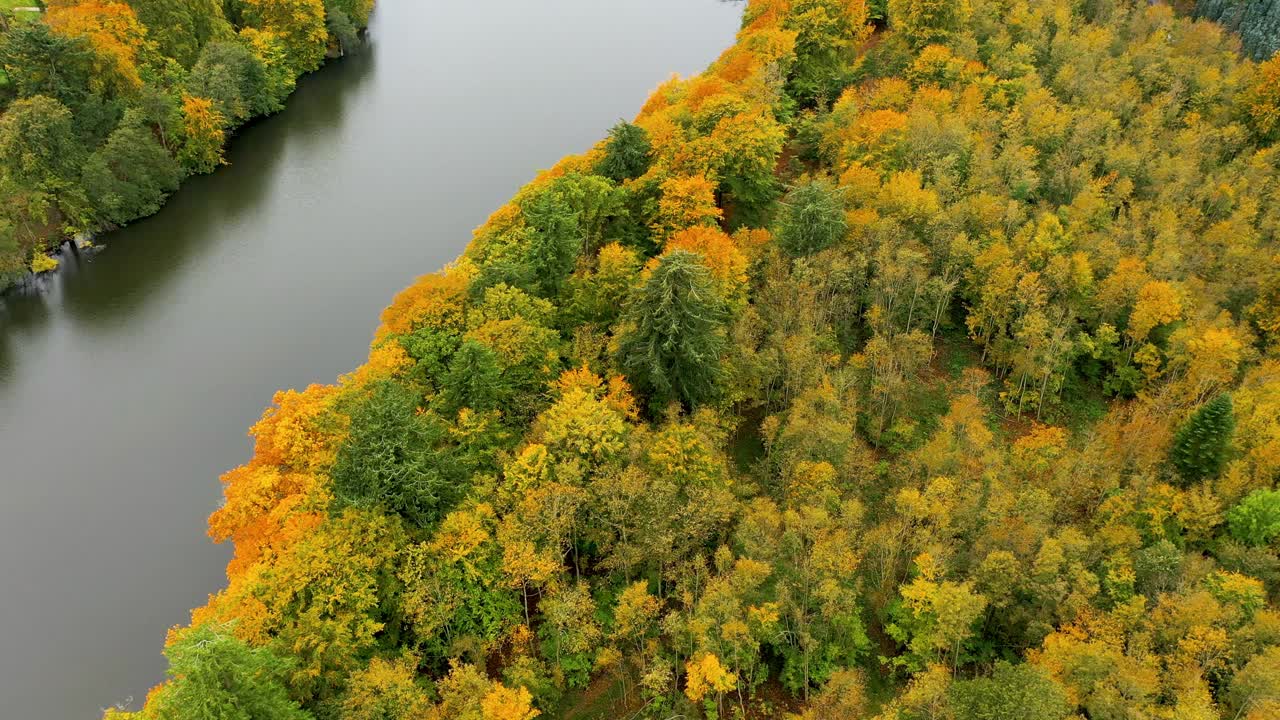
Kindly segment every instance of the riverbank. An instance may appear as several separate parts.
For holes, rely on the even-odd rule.
[[[189,177],[211,172],[224,164],[223,154],[229,138],[248,121],[282,110],[299,77],[316,70],[360,43],[374,0],[303,0],[295,13],[282,13],[275,5],[233,5],[228,17],[217,2],[176,9],[164,2],[140,0],[131,4],[58,5],[42,14],[4,7],[6,22],[0,25],[0,214],[0,291],[56,270],[64,243],[121,227],[155,213]]]

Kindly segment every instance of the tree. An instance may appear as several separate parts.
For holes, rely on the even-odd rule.
[[[71,110],[55,99],[38,95],[15,102],[0,118],[0,171],[19,184],[58,195],[72,190],[84,157],[83,144],[79,142],[73,127]]]
[[[572,272],[583,244],[578,215],[560,195],[551,190],[538,192],[521,206],[529,233],[524,239],[526,249],[522,268],[532,290],[541,297],[554,297],[558,295],[568,277]]]
[[[317,69],[323,61],[327,46],[328,32],[326,27],[323,0],[243,0],[245,23],[251,27],[269,32],[279,37],[288,60],[288,65],[294,76]]]
[[[855,47],[870,34],[867,5],[862,1],[836,0],[798,0],[792,7],[784,27],[797,31],[795,47],[796,57],[788,83],[788,94],[802,106],[812,106],[820,100],[833,101],[840,93],[852,68]]]
[[[661,235],[666,236],[683,229],[701,225],[713,225],[723,217],[723,212],[715,203],[715,184],[703,176],[682,176],[667,179],[662,183],[658,214],[653,229]]]
[[[267,86],[267,71],[262,61],[246,43],[239,41],[214,41],[203,47],[187,78],[185,89],[194,96],[212,100],[220,116],[242,122],[257,115],[268,114],[278,107]]]
[[[945,44],[954,34],[960,30],[966,18],[968,4],[962,0],[888,0],[888,16],[891,27],[904,34],[912,47],[918,49],[934,43]]]
[[[463,478],[457,477],[452,459],[443,445],[445,430],[440,420],[432,415],[418,413],[419,397],[393,381],[381,381],[369,390],[351,411],[351,432],[338,452],[332,472],[334,498],[342,505],[397,513],[420,527],[431,528],[464,492]]]
[[[410,655],[393,660],[373,658],[368,667],[353,674],[346,694],[342,703],[342,717],[348,720],[420,720],[432,705],[430,695],[426,687],[417,680],[417,662]]]
[[[226,718],[270,718],[282,720],[308,720],[312,716],[291,699],[285,683],[291,664],[266,648],[252,648],[236,638],[225,626],[203,625],[182,632],[165,651],[169,660],[168,681],[157,690],[142,715],[149,720],[220,720]]]
[[[636,125],[621,120],[609,132],[609,137],[605,145],[604,155],[595,169],[598,173],[619,183],[640,177],[649,168],[651,147],[647,131]]]
[[[1194,482],[1204,478],[1217,476],[1223,467],[1229,454],[1234,426],[1234,415],[1230,396],[1224,394],[1215,398],[1201,407],[1184,423],[1175,436],[1169,459],[1186,482]]]
[[[203,47],[213,41],[230,39],[233,35],[233,29],[223,14],[222,3],[217,0],[125,0],[135,11],[139,20],[147,29],[147,37],[155,42],[159,53],[175,60],[184,67],[190,68],[196,61]]]
[[[1274,140],[1280,133],[1280,56],[1276,56],[1258,65],[1256,69],[1256,77],[1252,85],[1245,92],[1243,98],[1244,108],[1256,136],[1264,140]]]
[[[88,196],[94,198],[96,214],[100,221],[116,225],[122,225],[136,218],[149,215],[159,210],[167,194],[177,189],[181,174],[177,163],[161,145],[149,128],[136,121],[124,123],[112,133],[105,144],[93,153],[86,162],[82,177],[82,184]]]
[[[178,155],[179,160],[187,171],[193,173],[206,173],[211,172],[224,163],[222,154],[225,135],[226,118],[215,109],[211,100],[187,95],[183,99],[183,136]]]
[[[991,676],[953,682],[948,692],[950,704],[957,720],[1064,720],[1072,711],[1064,689],[1041,669],[1027,664],[1014,665],[1004,661],[998,661]]]
[[[780,246],[794,257],[809,255],[827,249],[843,239],[847,230],[844,208],[840,190],[826,179],[819,178],[805,181],[790,191],[783,202],[776,237]]]
[[[446,412],[452,414],[464,407],[483,412],[497,408],[500,402],[509,396],[510,388],[503,380],[495,352],[476,340],[465,340],[450,359],[448,374],[443,377],[440,399]]]
[[[1227,517],[1228,527],[1232,536],[1241,542],[1253,546],[1265,545],[1280,536],[1280,491],[1276,490],[1259,489],[1252,492],[1228,512]]]
[[[142,87],[139,54],[146,50],[146,28],[140,23],[133,9],[122,2],[94,0],[51,0],[44,19],[54,31],[67,37],[85,38],[95,54],[94,71],[90,79],[90,87],[98,93],[132,95]]]
[[[631,328],[620,342],[619,361],[632,385],[649,393],[655,408],[676,401],[693,408],[717,395],[722,371],[720,361],[724,346],[724,302],[715,292],[713,279],[698,255],[681,249],[662,256],[633,300],[627,317]]]
[[[0,35],[0,67],[5,68],[8,81],[20,99],[39,95],[48,96],[77,111],[90,102],[89,84],[94,53],[84,37],[68,37],[55,33],[46,23],[19,23]]]

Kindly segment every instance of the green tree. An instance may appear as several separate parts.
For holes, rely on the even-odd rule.
[[[493,351],[480,342],[468,339],[463,342],[451,359],[440,397],[446,411],[452,414],[464,407],[483,412],[496,409],[501,401],[510,393],[503,380],[497,358]]]
[[[274,112],[280,105],[270,92],[267,83],[267,72],[260,58],[245,44],[239,41],[217,41],[205,45],[187,78],[186,87],[190,94],[212,100],[219,113],[226,117],[242,122],[252,117]]]
[[[843,238],[847,229],[844,206],[839,190],[830,181],[820,178],[803,182],[788,193],[782,205],[782,211],[778,226],[777,237],[780,246],[794,258],[818,252],[834,245]]]
[[[957,720],[1062,720],[1070,714],[1071,708],[1064,689],[1041,669],[1027,664],[1012,665],[1004,661],[998,661],[990,677],[955,681],[948,690],[949,702]]]
[[[860,3],[852,3],[847,0],[798,0],[793,4],[785,26],[796,32],[796,58],[788,80],[788,94],[803,107],[813,106],[821,100],[829,102],[838,97],[852,71],[855,47],[869,32],[866,7]]]
[[[443,443],[446,431],[444,424],[432,413],[418,413],[419,398],[408,389],[392,381],[381,381],[351,410],[351,432],[338,452],[332,472],[334,496],[340,507],[376,508],[399,514],[421,527],[433,526],[465,491],[463,480],[455,470],[453,459]]]
[[[1280,536],[1280,490],[1259,489],[1252,492],[1228,512],[1227,517],[1229,531],[1234,538],[1250,546],[1258,546],[1265,545]]]
[[[1207,477],[1214,477],[1220,472],[1229,454],[1234,426],[1234,415],[1230,396],[1225,394],[1217,397],[1197,410],[1185,424],[1176,433],[1171,451],[1170,460],[1186,482],[1194,482]]]
[[[142,716],[148,720],[228,720],[236,718],[270,718],[274,720],[306,720],[313,717],[290,698],[285,682],[292,665],[266,648],[252,648],[234,637],[227,627],[203,625],[184,632],[166,651],[169,661],[169,681],[159,689]]]
[[[620,362],[633,385],[647,392],[657,407],[676,401],[693,408],[718,394],[722,374],[721,357],[725,347],[725,310],[723,300],[717,296],[710,272],[695,253],[678,250],[663,256],[631,303],[628,318],[632,327],[620,344]]]
[[[621,120],[610,130],[604,156],[596,167],[598,173],[619,183],[623,181],[640,177],[647,171],[650,163],[651,146],[647,131],[636,125]]]
[[[233,29],[224,16],[221,3],[217,0],[127,0],[127,4],[133,8],[139,20],[147,29],[147,38],[156,42],[157,49],[162,55],[172,58],[185,67],[191,67],[196,61],[202,47],[211,41],[229,39],[233,34]]]
[[[83,145],[78,139],[74,130],[71,111],[57,100],[41,94],[15,102],[0,119],[0,170],[13,180],[28,187],[57,193],[68,187],[77,176],[84,157]]]
[[[528,230],[524,260],[525,269],[530,279],[528,284],[533,292],[544,297],[553,297],[558,295],[566,280],[573,270],[582,244],[582,235],[579,227],[578,216],[566,200],[553,190],[539,192],[521,205]]]
[[[82,177],[82,184],[87,195],[94,199],[95,213],[100,221],[116,225],[122,225],[134,219],[152,214],[158,211],[167,194],[177,189],[181,175],[177,162],[161,145],[150,128],[139,122],[134,121],[123,124],[112,133],[104,145],[91,154],[85,165]]]

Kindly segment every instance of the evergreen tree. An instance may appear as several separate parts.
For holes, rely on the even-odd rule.
[[[1231,437],[1234,429],[1234,415],[1229,395],[1221,395],[1197,410],[1176,434],[1171,452],[1171,461],[1186,482],[1194,482],[1204,478],[1216,476],[1222,469],[1230,448]]]
[[[473,340],[465,340],[453,356],[441,395],[446,411],[452,414],[464,407],[479,411],[488,411],[494,409],[505,395],[500,370],[494,352],[484,345]]]
[[[522,205],[528,232],[526,242],[522,276],[527,278],[530,291],[543,297],[554,297],[558,294],[575,266],[582,241],[577,214],[559,194],[549,190],[538,193]]]
[[[622,121],[610,130],[604,157],[596,168],[597,173],[618,182],[639,177],[647,171],[650,162],[649,157],[651,146],[647,132],[641,127]]]
[[[784,202],[777,235],[780,246],[789,254],[796,257],[812,254],[830,247],[844,237],[847,227],[844,208],[837,188],[825,179],[816,179],[799,185],[790,192]]]
[[[187,631],[165,651],[171,663],[168,672],[171,680],[159,690],[151,701],[145,716],[157,720],[210,720],[228,718],[271,718],[277,720],[306,720],[313,717],[290,698],[285,681],[290,664],[266,648],[252,648],[223,629],[205,625]]]
[[[677,400],[692,408],[716,395],[721,374],[721,357],[725,344],[723,329],[725,312],[723,300],[717,296],[711,275],[698,254],[682,250],[665,254],[630,305],[632,330],[623,338],[620,349],[620,361],[632,384],[649,392],[657,407]]]
[[[444,440],[447,429],[434,413],[418,413],[418,395],[393,381],[382,381],[351,412],[350,434],[339,450],[332,472],[333,492],[338,505],[397,513],[421,527],[431,527],[448,511],[465,490]]]

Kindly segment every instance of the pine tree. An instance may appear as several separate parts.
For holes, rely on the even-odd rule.
[[[692,408],[717,394],[721,370],[720,358],[725,344],[723,326],[725,313],[723,300],[714,291],[714,280],[698,254],[682,250],[677,250],[664,255],[632,303],[630,317],[633,329],[621,342],[621,363],[634,386],[648,390],[657,407],[677,400]]]
[[[639,177],[647,171],[650,163],[649,157],[651,146],[647,132],[639,126],[623,121],[615,125],[609,132],[609,139],[606,144],[604,157],[600,162],[596,169],[599,174],[618,182]]]
[[[1197,410],[1176,434],[1171,452],[1171,461],[1186,482],[1194,482],[1204,478],[1215,476],[1221,471],[1230,448],[1231,437],[1234,429],[1234,416],[1230,395],[1221,395]]]

